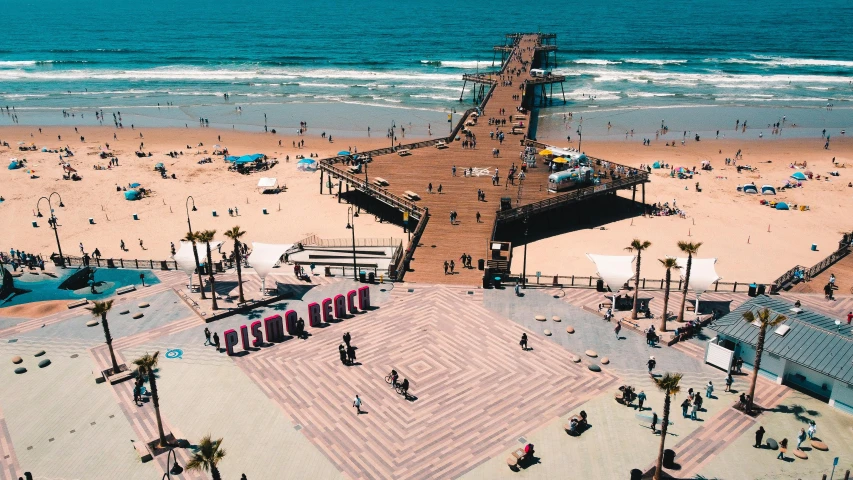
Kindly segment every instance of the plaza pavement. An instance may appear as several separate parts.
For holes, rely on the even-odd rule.
[[[715,398],[707,400],[697,422],[682,418],[679,405],[686,393],[674,398],[668,447],[675,449],[680,470],[668,472],[682,478],[816,478],[830,470],[833,456],[841,456],[839,471],[853,467],[849,441],[853,418],[805,395],[760,378],[757,401],[773,409],[753,420],[730,408],[738,394],[722,392],[724,372],[702,363],[697,344],[689,348],[650,348],[638,333],[624,329],[617,340],[612,324],[549,291],[529,289],[518,299],[512,291],[411,284],[371,285],[373,310],[318,328],[309,328],[307,339],[289,339],[234,358],[203,344],[205,326],[219,333],[292,308],[305,318],[307,303],[343,293],[358,285],[353,280],[312,278],[310,285],[282,277],[296,297],[209,323],[185,296],[186,277],[168,271],[160,284],[118,297],[109,318],[117,357],[126,364],[146,352],[160,351],[159,388],[164,429],[192,444],[206,434],[223,437],[228,454],[220,466],[224,478],[274,479],[281,478],[566,478],[626,478],[632,468],[648,469],[654,463],[660,438],[647,425],[651,410],[661,414],[663,399],[646,372],[645,361],[651,353],[659,360],[656,372],[683,371],[683,392],[692,387],[702,394],[708,380],[715,382]],[[15,479],[26,469],[42,479],[154,479],[166,469],[165,455],[143,464],[132,445],[157,437],[151,400],[138,407],[132,403],[132,383],[94,384],[93,373],[110,366],[101,328],[84,326],[91,317],[85,310],[71,310],[39,319],[0,320],[0,357],[23,356],[27,373],[17,376],[10,361],[0,374],[0,480]],[[769,437],[791,439],[807,417],[818,421],[818,436],[830,444],[830,452],[809,451],[810,460],[777,461],[773,452],[750,448],[757,424],[765,425]],[[648,395],[644,413],[614,402],[613,393],[620,384],[631,384]],[[516,473],[506,468],[505,457],[525,442],[535,443],[538,461]],[[592,428],[579,437],[570,437],[561,429],[569,414],[587,410]],[[346,367],[339,362],[337,348],[345,331],[351,332],[360,365]],[[398,396],[383,379],[392,367],[411,380],[411,401]],[[367,414],[356,416],[351,406],[354,394],[361,394]],[[224,275],[222,295],[233,294],[237,282]],[[599,374],[587,370],[606,356],[610,361]],[[522,352],[517,341],[527,331],[531,350]],[[738,376],[734,392],[748,388],[748,376]],[[179,462],[185,466],[191,450],[177,448]],[[257,277],[244,278],[247,290],[260,287]],[[208,478],[202,473],[186,472],[178,478]],[[35,364],[45,357],[53,362],[44,369]],[[594,348],[597,359],[582,354]],[[535,315],[546,315],[547,322],[535,321]],[[145,314],[140,320],[130,318],[137,311]]]

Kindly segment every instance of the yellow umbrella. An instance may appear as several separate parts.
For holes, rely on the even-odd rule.
[[[552,151],[548,149],[544,149],[539,152],[539,155],[552,155],[553,153]]]
[[[563,157],[559,157],[552,160],[553,163],[559,163],[561,164],[566,163],[569,161],[565,158]]]

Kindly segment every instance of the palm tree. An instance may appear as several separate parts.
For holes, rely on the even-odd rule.
[[[659,259],[659,261],[666,270],[665,285],[663,312],[659,329],[662,332],[666,332],[668,303],[670,294],[671,272],[672,268],[680,269],[675,258],[671,257],[667,257],[664,259]]]
[[[655,472],[653,478],[656,480],[661,480],[663,458],[665,447],[666,433],[668,428],[671,403],[671,396],[678,394],[680,389],[679,383],[683,376],[681,373],[671,373],[667,372],[661,378],[654,378],[654,381],[659,390],[665,394],[665,398],[663,414],[661,421],[661,437]]]
[[[632,314],[631,318],[636,320],[638,317],[638,301],[639,283],[641,263],[641,253],[652,245],[650,241],[642,241],[636,238],[635,238],[628,247],[624,249],[629,252],[636,251],[637,255],[636,262],[636,270],[634,290]]]
[[[212,476],[213,480],[221,480],[221,476],[216,465],[223,459],[226,454],[225,450],[221,448],[222,438],[215,440],[211,440],[211,436],[208,434],[200,441],[198,446],[187,465],[187,470],[197,470],[210,471]]]
[[[692,256],[696,254],[702,245],[702,242],[693,243],[693,242],[678,241],[678,246],[680,250],[688,255],[683,290],[683,295],[677,320],[679,322],[684,322],[684,313],[688,288],[692,264]]]
[[[198,241],[197,234],[192,232],[188,232],[182,240],[184,241],[191,242],[193,250],[196,268],[197,273],[198,273],[201,296],[202,299],[206,299],[203,286],[203,282],[201,274],[199,259],[196,243]]]
[[[234,241],[234,252],[235,256],[238,279],[239,299],[239,303],[245,303],[243,291],[241,272],[241,245],[240,238],[247,232],[241,231],[239,226],[236,226],[224,232],[225,236]]]
[[[756,390],[757,380],[767,329],[776,326],[785,321],[787,317],[781,314],[771,318],[772,312],[767,308],[763,308],[758,311],[757,315],[750,311],[746,311],[743,315],[743,319],[749,323],[758,322],[759,332],[756,347],[756,351],[753,371],[749,393],[749,398],[746,411],[749,412],[753,405],[755,390]]]
[[[196,232],[195,235],[198,240],[206,244],[206,249],[209,279],[212,301],[212,307],[214,311],[218,309],[215,287],[215,284],[211,251],[210,243],[214,238],[217,230],[205,230],[200,232]]]
[[[159,442],[158,447],[165,447],[167,443],[165,437],[159,407],[159,396],[156,382],[159,351],[152,355],[147,353],[133,362],[138,368],[138,375],[147,375],[149,380],[152,400],[155,412],[159,436]]]
[[[119,368],[112,345],[112,339],[107,319],[107,314],[111,309],[113,304],[113,300],[108,300],[106,301],[95,301],[91,313],[93,317],[100,318],[112,363],[112,373],[115,374],[119,373]]]

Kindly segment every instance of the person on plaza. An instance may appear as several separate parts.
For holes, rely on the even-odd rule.
[[[799,433],[797,435],[797,450],[800,450],[802,443],[806,440],[807,436],[805,430],[806,429],[801,428]]]
[[[657,425],[658,420],[658,416],[656,412],[653,412],[652,416],[651,427],[653,434],[656,433],[657,429],[656,425]]]
[[[346,349],[343,344],[339,344],[339,353],[340,359],[343,365],[348,365],[348,360],[347,353]]]
[[[698,411],[702,411],[703,400],[700,394],[697,392],[693,400],[696,405]]]
[[[205,327],[204,332],[205,337],[205,341],[204,346],[212,345],[211,344],[211,333],[209,329],[210,328]]]
[[[853,311],[850,311],[847,315],[847,324],[850,325],[853,320]]]
[[[307,338],[305,334],[305,323],[301,316],[299,317],[297,321],[297,334],[299,338]]]
[[[141,398],[141,384],[138,380],[133,388],[133,400],[136,406],[140,406]],[[141,381],[141,377],[139,377],[140,379]]]
[[[656,365],[656,361],[654,356],[650,356],[650,358],[647,362],[648,370],[650,377],[654,377],[653,373],[652,372]]]
[[[813,421],[809,421],[809,426],[807,432],[808,437],[810,440],[813,439],[816,432],[816,423]]]
[[[700,403],[699,399],[702,397],[697,396],[692,405],[691,415],[690,416],[691,420],[697,420],[697,413],[699,409]]]
[[[787,438],[783,438],[779,443],[779,453],[776,459],[780,459],[784,460],[785,458],[784,454],[785,454],[787,450],[788,440]]]
[[[614,332],[617,340],[620,338],[619,335],[622,327],[622,323],[621,320],[618,320],[614,328]]]
[[[354,365],[356,358],[356,354],[355,347],[349,344],[346,348],[346,354],[350,365]]]
[[[709,380],[708,384],[706,386],[706,398],[712,398],[712,396],[714,388],[712,381]]]
[[[688,410],[690,407],[690,400],[686,398],[685,398],[681,405],[682,409],[683,418],[687,418],[688,416]]]
[[[519,282],[516,281],[514,288],[514,291],[516,296],[520,296],[520,286]]]
[[[347,348],[349,348],[351,340],[351,336],[349,332],[345,332],[345,333],[343,336],[343,341]]]
[[[520,345],[523,351],[527,351],[528,338],[525,332],[521,335]]]
[[[731,387],[733,383],[733,378],[730,372],[726,377],[725,382],[725,390],[723,390],[727,392],[731,391]]]
[[[605,319],[606,321],[610,321],[611,320],[613,315],[612,310],[612,308],[608,308],[605,314]]]
[[[213,335],[213,345],[216,349],[217,352],[221,351],[220,350],[220,342],[219,338],[218,333],[214,332]]]
[[[754,448],[761,448],[761,447],[763,443],[763,437],[766,431],[765,430],[761,425],[758,430],[755,433],[755,441]]]
[[[643,390],[641,390],[637,396],[638,404],[638,410],[642,412],[643,410],[643,405],[647,397]]]
[[[356,395],[354,400],[353,403],[353,407],[356,408],[357,415],[359,415],[364,412],[361,411],[362,401],[357,394]]]
[[[241,476],[240,480],[248,480],[246,475],[244,472]]]
[[[694,393],[694,391],[692,387],[688,389],[688,398],[692,401],[693,401]]]

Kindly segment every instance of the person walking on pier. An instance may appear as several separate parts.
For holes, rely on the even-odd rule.
[[[428,194],[432,194],[432,190],[433,188],[432,183],[429,183],[428,186]]]
[[[476,214],[476,222],[478,223],[482,223],[481,220],[481,215],[479,211],[477,211]]]
[[[444,261],[444,274],[447,275],[449,267],[449,265],[447,261]]]
[[[453,165],[452,168],[452,176],[456,177],[456,173],[457,169],[455,165]]]
[[[454,260],[451,260],[449,265],[451,276],[454,272],[455,266]]]

